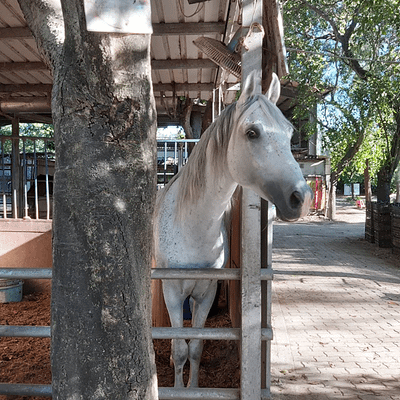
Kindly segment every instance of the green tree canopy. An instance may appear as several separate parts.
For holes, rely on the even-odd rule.
[[[342,173],[348,178],[355,174],[361,173],[365,165],[365,160],[369,158],[373,176],[377,176],[378,192],[378,200],[388,200],[391,180],[399,162],[400,150],[399,146],[400,134],[400,101],[397,95],[400,89],[399,29],[400,21],[397,12],[399,3],[393,0],[375,1],[348,0],[337,2],[322,0],[297,0],[285,2],[284,9],[286,44],[289,50],[290,78],[300,83],[299,105],[295,113],[295,117],[302,117],[313,110],[319,104],[314,126],[308,125],[309,133],[318,129],[324,138],[324,145],[330,152],[332,158],[333,176],[334,183]],[[321,96],[328,91],[329,95]]]

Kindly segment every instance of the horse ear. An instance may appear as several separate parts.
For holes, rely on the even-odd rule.
[[[258,71],[252,71],[247,77],[244,83],[242,83],[241,94],[238,100],[238,105],[242,105],[248,98],[256,94],[259,87],[260,87],[261,83],[261,79],[260,72]]]
[[[278,77],[274,72],[272,75],[272,80],[269,88],[265,95],[272,103],[276,104],[280,96],[280,89],[281,91],[280,81]]]

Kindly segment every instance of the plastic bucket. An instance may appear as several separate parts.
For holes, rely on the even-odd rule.
[[[0,303],[19,302],[22,300],[22,293],[23,281],[19,280],[12,280],[0,279]]]

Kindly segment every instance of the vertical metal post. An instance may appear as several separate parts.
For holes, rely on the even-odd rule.
[[[222,109],[222,95],[221,84],[218,88],[218,117],[221,113]]]
[[[44,141],[45,157],[45,163],[46,183],[46,218],[47,220],[50,219],[50,206],[51,208],[50,201],[49,180],[49,176],[48,159],[48,153],[47,148],[48,142],[46,141]]]
[[[38,190],[38,183],[37,176],[38,174],[37,161],[36,144],[36,140],[33,141],[34,147],[34,192],[35,200],[34,198],[35,208],[35,218],[38,219],[39,219],[39,209]]]
[[[1,155],[2,175],[2,180],[1,184],[2,188],[2,193],[3,213],[3,218],[6,219],[7,217],[7,201],[6,190],[7,184],[5,174],[5,166],[4,155],[5,151],[4,148],[5,140],[2,136],[1,141]]]
[[[215,118],[215,89],[213,89],[212,94],[212,122],[214,122]]]
[[[181,165],[180,164],[180,153],[178,153],[178,144],[175,140],[174,145],[174,174],[177,174],[180,169]]]
[[[272,254],[273,232],[273,222],[275,214],[272,203],[261,199],[261,268],[269,269],[272,274]],[[261,347],[262,364],[261,373],[261,385],[262,389],[267,389],[268,398],[270,397],[271,377],[271,341],[263,341]],[[263,281],[261,285],[262,319],[261,324],[262,328],[271,328],[272,283],[269,279],[268,281]]]
[[[261,204],[260,197],[250,190],[244,188],[242,196],[242,216],[241,220],[242,248],[241,277],[241,295],[242,301],[241,324],[241,399],[246,400],[261,399],[261,291],[260,268],[261,263],[260,244],[260,230],[256,228],[261,226],[260,214]]]
[[[22,208],[20,192],[20,163],[19,140],[19,122],[18,118],[13,118],[12,121],[12,195],[13,213],[13,217],[16,218],[22,216]]]
[[[261,229],[257,229],[261,224],[261,198],[252,191],[244,188],[242,198],[242,216],[241,220],[242,250],[241,272],[242,276],[242,314],[241,329],[242,333],[241,350],[241,400],[252,400],[261,399],[262,374],[261,337],[261,303],[262,305],[260,272],[261,266]],[[252,71],[262,71],[262,48],[263,34],[256,29],[247,37],[242,52],[242,85]],[[242,14],[243,28],[250,28],[253,23],[262,24],[262,16],[263,4],[262,0],[242,0]],[[261,84],[258,92],[261,92]]]
[[[27,194],[28,188],[27,190],[28,180],[28,161],[26,155],[26,140],[27,139],[23,138],[23,170],[22,168],[23,174],[23,204],[24,212],[23,216],[28,218],[28,207]]]
[[[164,142],[164,187],[167,183],[167,142]]]

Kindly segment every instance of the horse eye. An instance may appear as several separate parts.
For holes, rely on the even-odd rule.
[[[259,132],[251,129],[247,131],[246,134],[249,139],[255,139],[259,137],[260,136]]]

